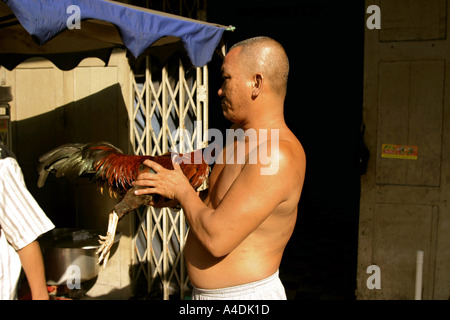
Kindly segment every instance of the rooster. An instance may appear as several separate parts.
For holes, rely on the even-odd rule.
[[[159,156],[126,155],[118,148],[107,142],[97,142],[95,143],[87,143],[65,144],[46,153],[39,158],[38,173],[39,171],[38,187],[42,188],[49,173],[53,173],[58,177],[64,177],[72,179],[82,176],[91,176],[91,182],[99,185],[101,192],[106,187],[109,191],[111,197],[121,198],[120,202],[115,205],[109,215],[108,227],[106,236],[99,236],[101,247],[96,251],[99,255],[98,264],[102,263],[105,268],[114,240],[117,226],[120,219],[129,212],[142,206],[149,205],[156,207],[174,206],[174,202],[157,195],[135,195],[134,191],[140,187],[132,185],[142,171],[156,172],[142,164],[148,159],[156,162],[167,169],[173,170],[172,158],[170,153]],[[210,167],[204,160],[202,150],[200,149],[193,152],[178,155],[177,160],[184,174],[189,180],[192,187],[197,190],[209,175]]]

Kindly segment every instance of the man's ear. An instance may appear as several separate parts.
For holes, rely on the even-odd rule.
[[[252,91],[252,100],[254,100],[258,97],[262,90],[264,79],[263,75],[259,73],[257,73],[253,76]]]

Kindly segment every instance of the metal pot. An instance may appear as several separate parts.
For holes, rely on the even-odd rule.
[[[99,267],[97,263],[98,258],[96,251],[100,245],[98,241],[100,235],[104,235],[106,231],[92,230],[86,230],[63,228],[58,228],[50,231],[43,236],[40,240],[42,248],[46,277],[48,285],[62,285],[71,282],[75,279],[79,283],[93,279],[98,275]],[[119,233],[115,238],[115,244],[121,238]]]

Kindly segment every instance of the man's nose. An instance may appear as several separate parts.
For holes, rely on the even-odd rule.
[[[218,92],[218,96],[221,97],[223,96],[223,92],[222,88],[219,88]]]

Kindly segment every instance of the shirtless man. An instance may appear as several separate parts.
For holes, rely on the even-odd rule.
[[[278,276],[278,271],[284,250],[294,230],[297,214],[297,208],[304,180],[306,160],[302,146],[286,125],[283,113],[289,67],[288,59],[282,46],[274,40],[266,37],[257,37],[240,42],[233,46],[225,57],[222,68],[223,84],[218,93],[222,100],[223,115],[245,132],[251,129],[256,131],[258,140],[255,148],[249,147],[249,138],[245,139],[246,151],[245,162],[230,158],[230,149],[225,148],[217,159],[209,178],[209,188],[206,198],[202,200],[192,188],[178,165],[174,165],[175,170],[167,170],[150,160],[145,163],[158,174],[143,173],[136,184],[147,187],[136,192],[140,194],[156,193],[179,201],[184,210],[190,229],[185,248],[185,255],[189,277],[194,288],[193,299],[286,299],[284,288]],[[268,161],[250,161],[254,152],[259,153],[262,146],[271,151]],[[239,142],[231,142],[235,152]],[[271,136],[274,128],[278,135]],[[268,136],[260,135],[265,131]]]

